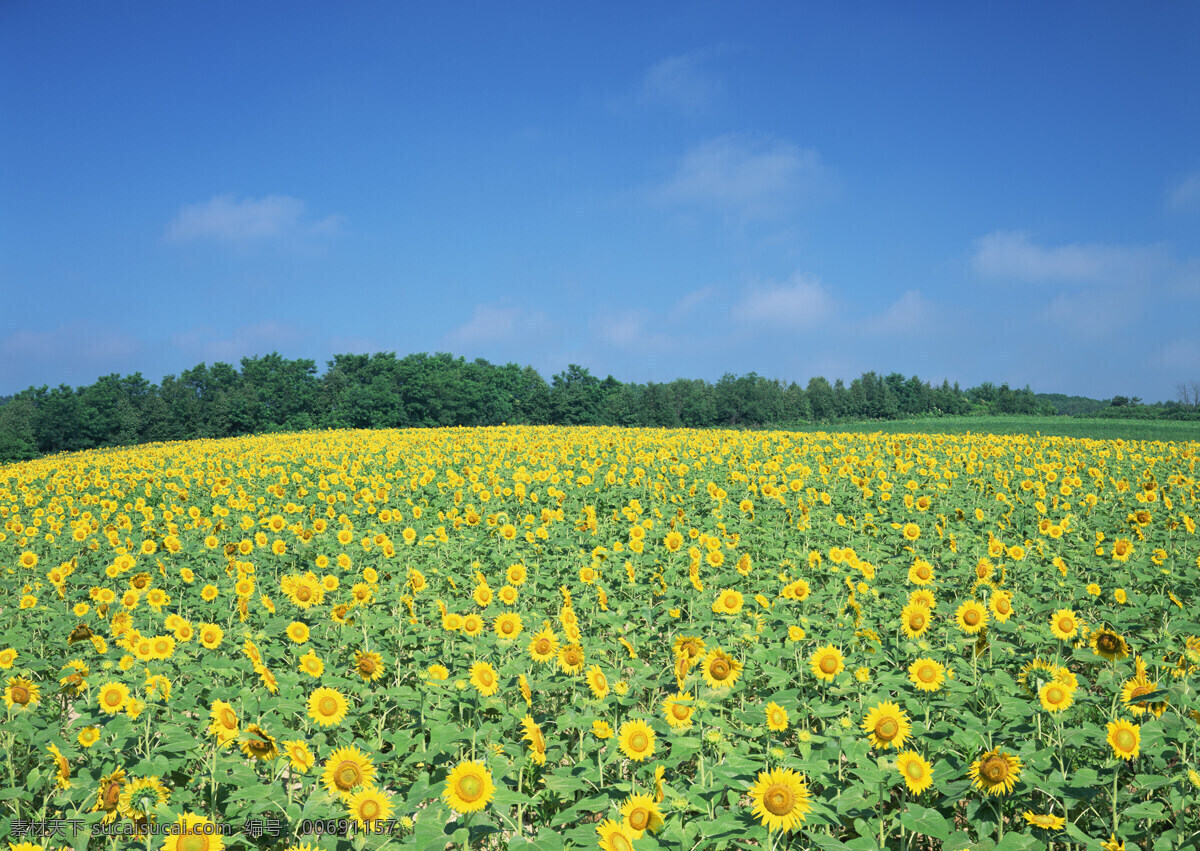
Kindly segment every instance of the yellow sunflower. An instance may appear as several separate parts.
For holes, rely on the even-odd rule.
[[[976,787],[990,795],[1010,794],[1019,778],[1022,765],[1018,757],[997,748],[987,752],[970,766],[969,775]]]
[[[573,643],[563,647],[558,655],[558,667],[563,673],[572,674],[579,674],[583,669],[585,658],[583,649],[579,644]]]
[[[221,851],[225,846],[222,835],[216,828],[215,823],[203,816],[191,813],[184,813],[177,819],[175,829],[168,832],[162,851]]]
[[[493,798],[495,789],[490,771],[483,762],[465,761],[458,764],[447,778],[443,796],[452,810],[461,813],[471,813],[485,808]]]
[[[974,600],[969,600],[961,605],[956,612],[956,621],[959,627],[965,634],[972,635],[979,633],[984,627],[988,620],[988,612],[984,605]]]
[[[785,708],[774,702],[769,702],[765,708],[765,712],[768,729],[775,732],[785,731],[789,725],[789,715]]]
[[[516,639],[523,630],[523,625],[522,618],[517,613],[505,613],[498,616],[495,620],[493,624],[496,635],[502,639]]]
[[[609,685],[606,677],[598,665],[593,665],[587,670],[586,678],[589,688],[596,699],[603,699],[609,694]]]
[[[804,776],[789,768],[759,772],[757,781],[749,792],[753,805],[752,812],[769,831],[780,830],[788,833],[800,825],[812,808],[811,795]]]
[[[242,753],[248,757],[262,761],[270,761],[277,757],[279,753],[276,741],[268,732],[256,724],[248,724],[244,731],[240,746]]]
[[[149,813],[158,806],[167,802],[169,794],[157,776],[151,777],[134,778],[122,786],[118,807],[120,814],[133,821],[144,821]]]
[[[709,687],[717,690],[730,688],[737,682],[743,668],[743,664],[725,653],[720,647],[716,647],[705,656],[701,666],[702,675]]]
[[[917,753],[912,751],[905,751],[898,755],[896,765],[909,791],[913,794],[919,795],[932,786],[932,765]]]
[[[1061,830],[1065,825],[1066,821],[1064,817],[1056,816],[1049,814],[1036,814],[1031,811],[1027,810],[1022,813],[1022,816],[1029,825],[1046,830]]]
[[[622,752],[631,760],[641,762],[651,757],[655,751],[656,736],[652,728],[642,720],[632,720],[622,724],[618,731],[618,744]]]
[[[884,701],[871,708],[862,725],[862,729],[867,733],[873,747],[883,749],[893,747],[898,750],[906,741],[911,730],[911,724],[906,713],[896,703]]]
[[[284,752],[288,758],[290,767],[294,772],[307,773],[315,763],[315,759],[304,740],[290,740],[284,742]]]
[[[23,710],[31,709],[40,703],[40,687],[29,679],[22,677],[10,677],[3,696],[7,709],[11,710],[15,708]]]
[[[817,649],[810,660],[810,666],[813,673],[820,681],[832,682],[836,676],[845,669],[844,658],[840,650],[834,646],[830,645]]]
[[[1043,685],[1039,691],[1039,699],[1043,708],[1052,713],[1060,712],[1072,705],[1074,690],[1064,683],[1054,680]]]
[[[240,723],[235,712],[230,704],[221,700],[214,701],[210,710],[210,725],[207,732],[216,738],[219,744],[223,745],[237,737],[240,729]]]
[[[110,681],[101,686],[98,696],[98,707],[107,714],[114,715],[124,710],[126,704],[130,698],[130,693],[128,687],[122,683]]]
[[[532,659],[540,664],[544,664],[553,660],[559,650],[559,641],[553,630],[545,628],[534,634],[530,642],[529,652]]]
[[[393,812],[393,806],[389,795],[372,786],[365,786],[350,796],[346,803],[350,817],[360,826],[370,829],[375,827],[375,823],[388,820]]]
[[[377,653],[369,651],[355,651],[354,670],[363,681],[375,681],[381,678],[383,674],[383,666],[381,656]]]
[[[345,719],[348,708],[348,702],[344,695],[335,688],[321,687],[313,691],[308,702],[308,716],[317,724],[324,727],[338,725]]]
[[[919,658],[908,667],[909,678],[917,688],[923,691],[936,692],[941,688],[945,680],[945,667],[936,661],[928,658]]]
[[[322,781],[329,794],[346,798],[361,788],[373,784],[376,776],[376,770],[369,756],[353,746],[336,749],[323,764]]]
[[[1115,757],[1128,761],[1138,757],[1140,749],[1140,727],[1123,719],[1106,724],[1107,734],[1106,741],[1112,748]]]
[[[624,825],[628,828],[634,839],[639,839],[648,831],[656,834],[664,825],[663,816],[652,796],[641,794],[634,794],[626,798],[621,807],[621,813]]]
[[[602,851],[634,851],[634,836],[628,827],[611,819],[607,819],[597,825],[596,829],[599,836],[598,847]]]
[[[1095,654],[1109,661],[1114,661],[1125,658],[1129,655],[1129,647],[1121,635],[1105,627],[1097,629],[1091,634],[1090,643]]]
[[[95,812],[104,812],[103,822],[110,823],[120,816],[119,809],[121,793],[126,780],[126,771],[122,768],[118,768],[109,774],[104,776],[99,782],[96,794],[96,799],[90,811]]]
[[[1053,636],[1063,641],[1068,641],[1074,638],[1079,628],[1078,615],[1071,609],[1061,609],[1054,612],[1050,620],[1050,626]]]
[[[662,709],[667,722],[672,729],[686,729],[692,726],[692,718],[696,706],[692,703],[693,697],[690,691],[667,696],[662,702]]]
[[[471,668],[470,682],[484,697],[495,695],[499,688],[499,684],[497,672],[489,662],[474,662]]]
[[[294,621],[287,627],[286,633],[291,641],[297,644],[304,644],[309,640],[310,634],[310,630],[308,626],[302,622]]]
[[[313,650],[310,650],[299,658],[299,671],[311,677],[316,678],[320,677],[323,673],[324,665],[322,661]]]
[[[742,610],[744,601],[743,595],[738,591],[731,589],[725,589],[720,591],[716,599],[712,605],[712,612],[719,614],[736,614]]]
[[[523,734],[522,738],[528,742],[530,747],[530,755],[534,762],[540,765],[544,765],[546,760],[546,742],[543,732],[531,715],[527,714],[522,720]]]
[[[930,628],[932,621],[931,611],[927,607],[917,604],[909,604],[902,609],[901,616],[901,623],[904,633],[909,637],[915,638],[923,635]]]

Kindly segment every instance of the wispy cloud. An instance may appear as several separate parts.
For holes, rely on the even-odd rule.
[[[639,103],[646,105],[661,105],[676,109],[688,115],[696,115],[710,108],[723,89],[722,81],[707,67],[711,60],[724,51],[717,49],[705,49],[666,58],[652,65],[643,75],[636,98]]]
[[[975,272],[983,277],[1016,282],[1053,282],[1119,284],[1132,285],[1143,284],[1160,275],[1170,263],[1163,246],[1126,246],[1101,243],[1071,244],[1054,247],[1046,247],[1035,244],[1026,232],[996,231],[976,241],[971,260]]]
[[[836,303],[828,291],[819,281],[796,274],[787,282],[752,285],[730,311],[733,318],[743,322],[792,327],[811,327],[829,318],[836,311]]]
[[[551,324],[546,314],[540,311],[529,311],[518,307],[480,304],[474,307],[470,319],[446,333],[442,341],[452,348],[459,347],[469,348],[474,346],[498,343],[509,343],[517,341],[524,335],[534,335],[550,331]]]
[[[224,362],[236,364],[244,357],[262,356],[277,350],[286,357],[295,357],[297,348],[306,337],[301,329],[288,323],[271,319],[238,327],[225,334],[211,326],[201,326],[170,336],[169,341],[172,348],[196,362]]]
[[[872,334],[899,336],[908,336],[931,333],[930,325],[934,320],[936,314],[935,305],[926,299],[918,290],[912,289],[903,293],[899,298],[878,314],[863,319],[862,331]]]
[[[1169,190],[1167,194],[1167,204],[1169,209],[1179,211],[1190,209],[1200,209],[1200,171],[1194,171],[1177,181]]]
[[[203,240],[245,243],[284,238],[309,237],[332,233],[339,227],[340,217],[331,215],[321,219],[312,219],[306,216],[306,204],[300,200],[286,195],[270,195],[259,198],[238,199],[232,195],[219,195],[207,201],[183,207],[165,229],[168,240],[180,242]]]
[[[686,151],[677,162],[674,173],[668,180],[651,191],[651,198],[660,204],[701,207],[751,218],[768,218],[787,213],[803,202],[825,198],[833,188],[834,178],[815,150],[802,148],[788,141],[774,138],[728,134],[703,142]]]

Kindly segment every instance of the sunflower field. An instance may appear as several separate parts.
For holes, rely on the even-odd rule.
[[[0,839],[12,848],[279,849],[809,849],[1193,849],[1200,846],[1200,698],[1190,689],[1200,665],[1200,538],[1196,536],[1198,442],[1094,441],[1061,437],[505,428],[396,431],[341,431],[167,444],[53,457],[0,468],[0,678],[4,703],[0,742]]]

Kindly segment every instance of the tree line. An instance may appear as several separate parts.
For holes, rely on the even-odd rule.
[[[1033,414],[1056,412],[1030,390],[986,383],[965,391],[944,381],[937,387],[914,376],[868,372],[848,384],[815,376],[803,386],[758,376],[726,374],[716,383],[696,379],[640,384],[593,376],[586,367],[573,364],[547,382],[533,367],[466,360],[446,353],[397,355],[389,353],[335,355],[321,375],[313,359],[287,359],[277,354],[242,358],[239,369],[227,363],[201,364],[153,384],[140,374],[104,376],[88,386],[31,387],[0,401],[0,461],[25,460],[49,453],[151,442],[327,428],[389,428],[517,424],[602,425],[676,428],[784,426],[808,422],[990,413]]]

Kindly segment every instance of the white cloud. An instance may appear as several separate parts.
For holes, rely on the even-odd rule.
[[[297,346],[304,340],[305,336],[299,327],[276,320],[265,320],[260,322],[241,326],[224,336],[213,326],[202,326],[172,335],[169,341],[173,348],[198,362],[224,362],[236,365],[244,357],[262,356],[278,350],[284,357],[292,357]]]
[[[528,311],[520,308],[481,304],[474,307],[470,319],[446,333],[443,338],[443,343],[453,348],[485,344],[518,342],[524,335],[534,335],[550,330],[550,323],[546,313],[539,311]]]
[[[671,178],[651,192],[651,198],[657,202],[672,205],[705,207],[753,218],[775,217],[784,213],[797,204],[826,196],[832,190],[833,178],[815,150],[801,148],[785,140],[729,134],[696,145],[682,155]]]
[[[599,341],[615,348],[641,352],[652,351],[659,353],[673,349],[676,345],[668,334],[648,329],[648,317],[643,311],[633,310],[624,310],[617,312],[602,312],[591,321],[592,328]]]
[[[661,104],[668,105],[687,114],[695,114],[705,111],[722,89],[721,81],[703,66],[714,55],[714,51],[696,51],[664,59],[650,67],[643,76],[638,93],[638,101],[645,104]]]
[[[1131,286],[1143,285],[1162,274],[1169,261],[1162,246],[1126,246],[1097,243],[1044,247],[1034,244],[1025,232],[996,231],[977,240],[971,260],[974,270],[983,277],[1026,282],[1064,282],[1120,284]]]
[[[829,318],[836,309],[835,302],[824,286],[816,279],[809,279],[797,274],[788,282],[780,284],[772,283],[751,286],[739,302],[733,306],[731,313],[734,318],[743,322],[767,324],[790,327],[811,327]]]
[[[305,237],[331,233],[337,229],[340,217],[332,216],[316,221],[305,219],[305,202],[288,196],[276,195],[238,200],[232,195],[220,195],[207,201],[183,207],[166,228],[167,239],[179,242],[210,239],[219,241],[243,243],[287,237]]]
[[[862,329],[865,333],[888,335],[900,335],[923,334],[931,331],[930,325],[935,317],[935,305],[927,299],[917,290],[913,289],[906,292],[879,314],[867,318],[863,323]]]
[[[1169,208],[1173,210],[1182,210],[1196,207],[1200,207],[1200,171],[1194,171],[1181,179],[1170,188],[1167,195],[1167,203]]]

